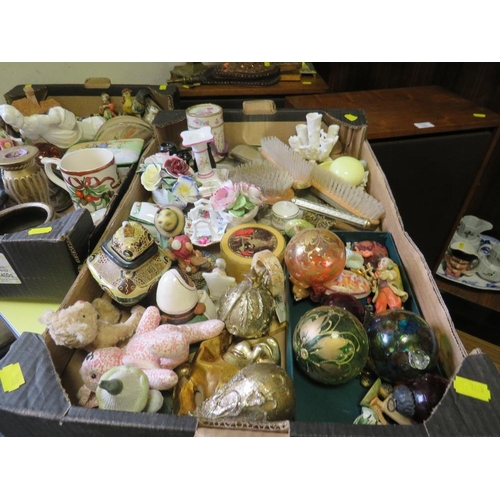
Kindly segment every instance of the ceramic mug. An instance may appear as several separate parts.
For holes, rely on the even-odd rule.
[[[500,244],[495,244],[493,245],[485,245],[480,248],[483,250],[488,249],[490,250],[489,254],[482,256],[481,261],[477,274],[483,279],[487,281],[494,282],[500,282]]]
[[[53,182],[67,191],[70,195],[74,208],[85,208],[91,212],[107,207],[120,185],[116,162],[113,154],[110,150],[98,148],[90,148],[88,149],[79,149],[66,154],[62,159],[54,158],[41,158],[47,177]],[[53,172],[54,165],[62,173],[62,180]]]
[[[446,270],[445,270],[446,274],[458,278],[463,275],[469,276],[475,273],[481,262],[480,257],[475,248],[471,244],[461,241],[459,242],[452,242],[448,248],[445,257]]]

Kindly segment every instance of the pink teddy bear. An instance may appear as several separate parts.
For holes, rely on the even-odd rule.
[[[123,348],[113,347],[98,349],[88,354],[84,360],[80,369],[83,385],[78,392],[79,405],[89,407],[96,406],[96,401],[92,394],[96,391],[101,376],[111,368],[121,365],[127,365],[142,369],[148,378],[151,389],[166,390],[173,388],[178,383],[178,377],[173,369],[189,359],[189,345],[218,336],[223,330],[225,326],[223,321],[216,319],[208,320],[191,324],[175,325],[171,324],[160,324],[161,318],[160,310],[155,306],[149,306],[144,313],[134,335]]]

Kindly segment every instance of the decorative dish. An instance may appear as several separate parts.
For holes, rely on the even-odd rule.
[[[481,290],[500,291],[500,282],[490,282],[483,279],[477,274],[475,273],[470,276],[466,276],[464,275],[458,278],[445,274],[445,263],[443,259],[436,272],[437,275],[443,278],[462,285]],[[482,257],[489,254],[491,245],[500,243],[500,241],[490,236],[481,235],[480,247],[478,252]]]

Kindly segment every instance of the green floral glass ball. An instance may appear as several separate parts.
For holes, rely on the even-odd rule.
[[[321,306],[312,309],[305,313],[299,320],[294,330],[292,344],[295,358],[299,366],[309,377],[323,384],[336,385],[344,383],[359,375],[363,369],[368,359],[369,347],[368,337],[361,322],[350,312],[338,306]]]

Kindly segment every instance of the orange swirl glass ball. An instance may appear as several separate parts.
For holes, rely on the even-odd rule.
[[[291,238],[286,247],[284,258],[287,269],[291,276],[298,282],[307,287],[319,286],[339,276],[345,266],[346,257],[345,244],[335,233],[327,229],[312,228],[300,231]]]

